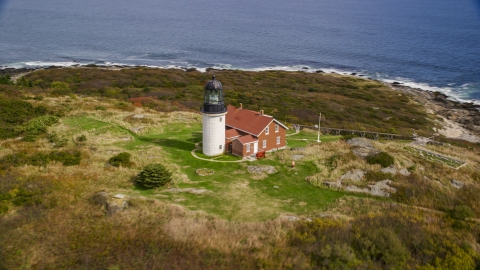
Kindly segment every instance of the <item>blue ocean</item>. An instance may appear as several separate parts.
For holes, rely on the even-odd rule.
[[[296,1],[278,0],[175,0],[101,0],[0,0],[0,68],[15,67],[69,66],[89,64],[106,65],[139,65],[168,68],[172,67],[185,68],[195,67],[201,70],[209,67],[251,70],[265,70],[274,69],[352,73],[388,82],[398,81],[417,88],[443,92],[456,100],[480,103],[480,0],[335,0],[300,0]]]

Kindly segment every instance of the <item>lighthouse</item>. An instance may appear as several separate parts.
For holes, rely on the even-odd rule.
[[[203,129],[202,133],[203,137],[202,141],[203,153],[208,156],[216,156],[224,153],[225,149],[225,115],[228,113],[224,105],[222,84],[212,75],[212,80],[208,81],[204,89],[204,103],[201,109],[202,117]]]

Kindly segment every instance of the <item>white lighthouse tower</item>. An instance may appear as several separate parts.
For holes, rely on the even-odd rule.
[[[204,103],[201,109],[203,120],[203,140],[202,138],[203,153],[208,156],[213,156],[223,154],[225,150],[225,116],[227,112],[224,104],[222,84],[213,76],[211,80],[205,85],[204,98]]]

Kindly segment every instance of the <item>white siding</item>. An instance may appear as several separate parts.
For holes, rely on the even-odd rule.
[[[202,137],[203,153],[208,156],[212,156],[219,155],[224,153],[225,135],[225,118],[226,112],[221,114],[202,114],[203,122],[203,135]]]

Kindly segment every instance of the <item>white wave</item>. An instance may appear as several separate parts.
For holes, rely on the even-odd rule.
[[[34,61],[32,62],[25,62],[25,66],[28,67],[47,67],[51,66],[68,67],[69,67],[81,64],[78,62],[73,61],[63,62],[48,62]]]
[[[415,82],[405,78],[400,78],[398,77],[394,79],[382,79],[380,80],[389,83],[398,82],[402,83],[402,85],[410,87],[416,89],[427,91],[437,92],[445,94],[449,100],[460,102],[471,102],[475,104],[480,105],[480,100],[472,99],[465,96],[468,93],[463,92],[463,94],[458,92],[452,87],[442,87],[432,86],[426,83]],[[473,85],[471,84],[465,84],[460,87],[463,88]]]

